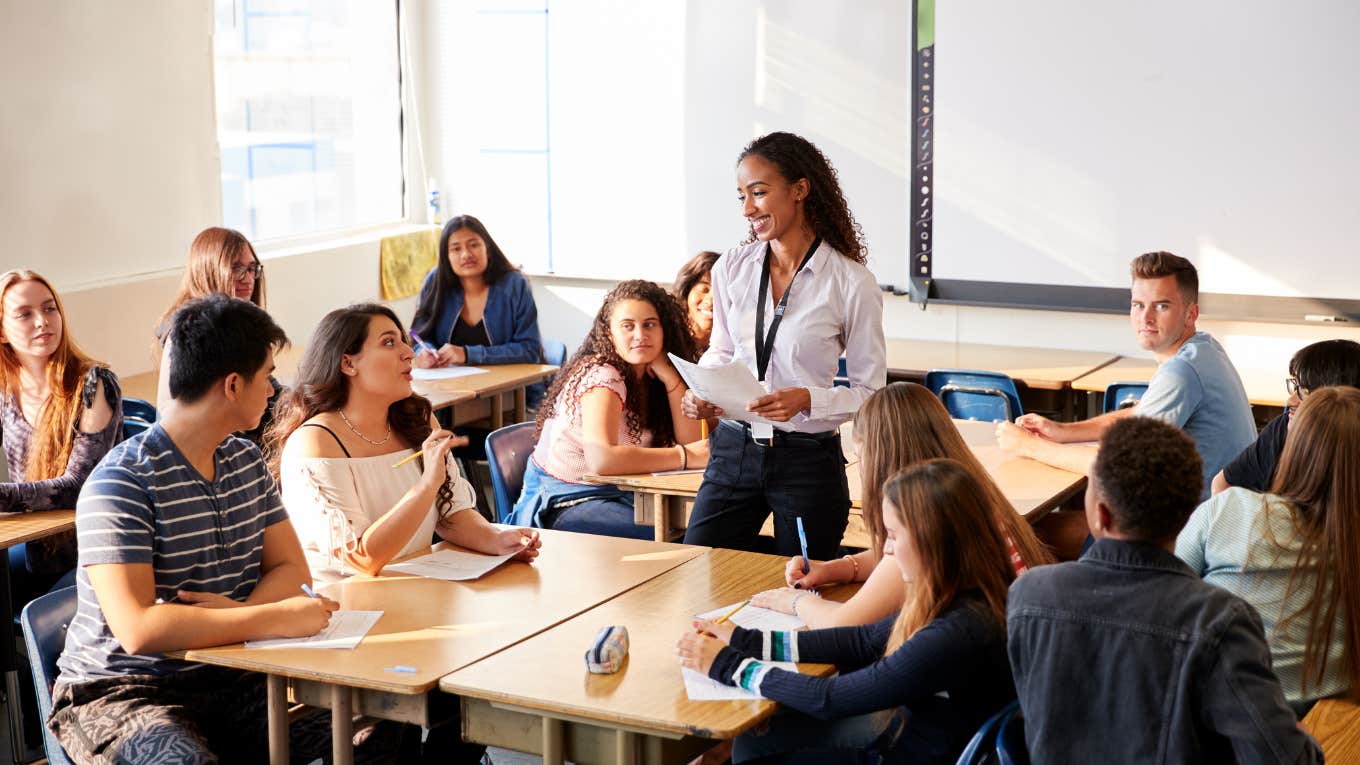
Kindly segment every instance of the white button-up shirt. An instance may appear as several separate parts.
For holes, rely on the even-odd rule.
[[[770,355],[765,381],[770,391],[791,387],[807,387],[811,396],[810,413],[799,413],[786,423],[774,423],[777,429],[808,433],[830,431],[853,417],[863,400],[886,383],[886,354],[882,320],[882,296],[872,272],[823,242],[789,288],[787,306]],[[712,367],[734,360],[744,363],[758,378],[756,358],[756,300],[765,301],[766,333],[774,316],[775,304],[769,292],[758,295],[766,243],[756,242],[727,251],[712,268],[714,318],[710,344],[699,364]],[[850,387],[834,387],[840,356],[845,355]]]

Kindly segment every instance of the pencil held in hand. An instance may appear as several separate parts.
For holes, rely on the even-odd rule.
[[[398,468],[422,456],[423,454],[423,450],[415,452],[392,465],[392,468]]]
[[[714,624],[720,624],[724,623],[750,603],[749,599],[738,604],[732,609],[721,617],[714,621]]]

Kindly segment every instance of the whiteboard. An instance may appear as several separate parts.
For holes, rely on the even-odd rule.
[[[934,201],[934,278],[1095,287],[1126,287],[1129,261],[1141,252],[1166,249],[1188,257],[1198,266],[1204,293],[1350,299],[1360,298],[1360,191],[1355,187],[1360,174],[1360,51],[1353,38],[1360,27],[1360,5],[1337,0],[1284,5],[1263,0],[1200,0],[1193,2],[1090,3],[1079,0],[1037,0],[1025,3],[936,3],[936,137]]]

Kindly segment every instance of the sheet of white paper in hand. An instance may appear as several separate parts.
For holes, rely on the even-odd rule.
[[[746,700],[761,698],[758,695],[739,687],[725,685],[686,667],[681,667],[682,675],[689,700],[696,701]],[[789,662],[766,662],[761,663],[792,672],[797,672],[796,664]]]
[[[793,631],[805,627],[805,622],[796,616],[761,607],[747,605],[730,618],[730,622],[744,628],[766,631]],[[697,615],[698,619],[715,620],[732,610],[737,604],[733,604]]]
[[[411,371],[413,380],[424,381],[431,381],[444,380],[487,373],[487,369],[476,367],[454,365],[456,366],[439,367],[426,369],[413,367]]]
[[[305,638],[287,638],[251,641],[245,643],[246,649],[270,649],[293,648],[316,649],[354,649],[384,613],[383,611],[337,610],[331,614],[330,621],[326,628],[316,635]]]
[[[514,553],[498,556],[454,550],[444,549],[425,556],[385,567],[383,572],[408,574],[449,581],[464,581],[477,579],[499,566],[512,557]]]
[[[719,366],[702,367],[668,353],[673,364],[691,390],[701,399],[721,408],[725,419],[744,421],[763,428],[765,433],[756,433],[757,437],[768,437],[774,422],[747,411],[747,405],[768,392],[744,364],[735,361]]]

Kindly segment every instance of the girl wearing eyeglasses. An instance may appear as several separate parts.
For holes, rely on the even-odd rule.
[[[189,301],[214,293],[222,293],[246,300],[266,309],[264,269],[251,244],[241,232],[221,227],[210,227],[201,232],[192,242],[185,272],[178,295],[156,324],[155,336],[161,348],[161,369],[168,369],[169,344],[167,340],[172,317],[179,308]],[[258,443],[273,420],[274,407],[282,387],[275,378],[270,377],[274,390],[265,413],[256,429],[238,434]],[[171,404],[168,387],[168,376],[162,375],[159,379],[156,402],[158,411]]]

